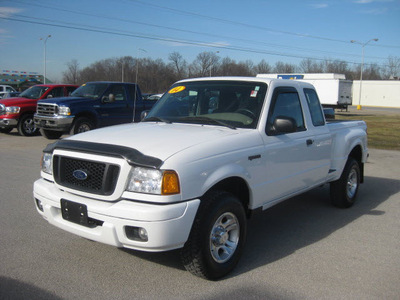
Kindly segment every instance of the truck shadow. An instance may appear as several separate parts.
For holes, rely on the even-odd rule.
[[[30,283],[26,283],[21,280],[11,278],[2,276],[0,276],[0,299],[28,299],[55,300],[62,299],[57,296],[51,292],[42,289]]]
[[[253,217],[249,223],[246,247],[241,260],[237,268],[231,276],[237,275],[286,257],[302,248],[321,240],[357,219],[366,215],[381,216],[386,212],[376,208],[391,196],[400,192],[400,180],[371,177],[365,177],[365,182],[361,186],[356,202],[353,207],[346,209],[337,208],[331,205],[329,195],[329,185],[324,186],[288,200]]]
[[[379,216],[386,213],[376,208],[391,196],[400,192],[400,180],[371,177],[365,177],[365,182],[360,188],[357,200],[354,206],[348,209],[340,209],[331,205],[329,197],[329,186],[326,185],[285,201],[263,212],[255,214],[249,221],[247,239],[243,255],[236,269],[224,279],[231,278],[281,259],[292,254],[302,248],[319,241],[362,216],[367,215]],[[179,250],[160,253],[149,253],[125,249],[121,250],[144,259],[176,269],[184,270],[179,257]]]

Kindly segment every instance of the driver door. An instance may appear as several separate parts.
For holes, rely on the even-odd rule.
[[[127,96],[127,92],[124,85],[120,84],[113,84],[107,89],[102,98],[102,102],[99,109],[100,118],[100,122],[101,126],[108,126],[112,125],[125,123],[132,122],[133,118],[133,111],[129,107]],[[111,102],[110,99],[115,99]],[[110,95],[114,95],[111,98]]]

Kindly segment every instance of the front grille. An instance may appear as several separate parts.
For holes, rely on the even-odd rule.
[[[50,116],[54,116],[58,114],[58,106],[55,104],[38,103],[37,106],[37,114],[39,115]]]
[[[114,191],[118,178],[120,167],[109,163],[90,161],[55,155],[53,159],[53,172],[55,180],[59,185],[77,190],[100,195],[111,195]],[[84,176],[76,176],[79,174],[84,174]]]

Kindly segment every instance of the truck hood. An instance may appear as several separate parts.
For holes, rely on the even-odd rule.
[[[66,104],[72,104],[81,102],[94,101],[98,99],[87,98],[83,97],[60,97],[58,98],[49,98],[41,100],[37,103],[45,103],[56,104],[61,105],[65,103]]]
[[[5,105],[6,107],[13,106],[17,106],[22,104],[26,105],[27,104],[33,103],[31,104],[36,104],[38,100],[36,99],[30,99],[22,97],[16,97],[12,98],[2,99],[1,98],[0,103]]]
[[[90,142],[108,144],[128,147],[137,150],[143,154],[157,158],[164,161],[176,153],[197,145],[215,140],[220,140],[228,136],[236,135],[241,131],[218,126],[206,126],[186,124],[145,123],[129,123],[131,124],[118,125],[90,131],[67,138],[68,140],[72,140]]]

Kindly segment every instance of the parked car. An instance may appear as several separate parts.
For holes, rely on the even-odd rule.
[[[36,135],[37,129],[34,125],[33,118],[34,113],[35,113],[38,100],[48,98],[53,98],[67,96],[77,88],[77,85],[55,84],[42,84],[33,86],[20,94],[19,97],[4,99],[0,99],[0,132],[5,133],[9,133],[13,128],[17,128],[20,135],[27,136]]]
[[[17,97],[20,95],[20,92],[6,92],[5,94],[4,92],[2,99],[12,98]]]
[[[124,123],[128,123],[134,121],[139,122],[142,111],[150,110],[156,101],[143,100],[140,88],[135,83],[109,82],[90,82],[84,84],[71,94],[70,98],[47,99],[39,101],[37,107],[37,112],[34,116],[35,126],[39,128],[42,135],[49,139],[57,139],[64,133],[75,134],[101,127]]]
[[[149,95],[148,100],[158,101],[156,100],[158,100],[164,95],[162,94],[154,94],[150,96]]]
[[[4,98],[5,96],[5,94],[12,92],[17,92],[14,88],[8,85],[0,85],[0,99]]]
[[[344,208],[352,206],[364,177],[364,168],[368,155],[366,122],[360,121],[326,121],[316,90],[311,84],[292,80],[279,80],[251,77],[213,77],[179,81],[157,102],[144,120],[138,124],[125,124],[88,132],[60,140],[45,147],[42,159],[41,178],[34,183],[34,199],[38,213],[51,224],[76,235],[114,246],[152,252],[182,248],[181,253],[182,262],[187,270],[200,277],[215,280],[230,273],[238,262],[245,244],[248,220],[255,212],[264,210],[285,200],[325,184],[329,184],[332,204]],[[69,251],[77,250],[69,245]],[[43,226],[43,235],[47,232]]]

